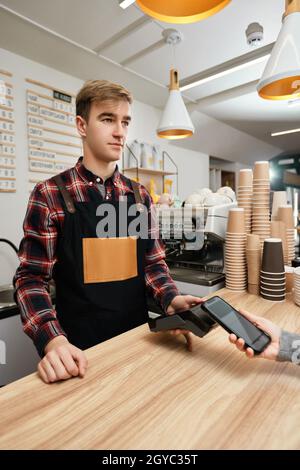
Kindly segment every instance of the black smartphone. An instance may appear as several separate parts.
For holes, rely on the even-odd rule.
[[[216,296],[201,304],[202,309],[205,311],[218,323],[227,331],[234,334],[239,338],[244,339],[246,347],[252,348],[255,354],[260,354],[268,345],[272,341],[269,335],[254,325],[249,320],[244,317],[233,307],[219,296]]]

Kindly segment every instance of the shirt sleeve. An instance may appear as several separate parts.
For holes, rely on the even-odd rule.
[[[298,365],[300,364],[300,335],[288,332],[283,330],[280,337],[280,348],[277,360],[282,362],[285,361],[292,362]]]
[[[165,261],[165,251],[162,239],[160,239],[158,222],[154,205],[152,201],[151,197],[145,188],[142,185],[141,188],[148,211],[148,240],[145,261],[145,280],[147,288],[153,296],[157,303],[159,303],[162,309],[166,312],[169,305],[175,296],[180,295],[175,283],[170,275],[169,269]]]
[[[56,248],[59,223],[54,211],[50,209],[46,194],[44,183],[39,183],[34,189],[30,197],[23,226],[24,234],[19,250],[19,256],[20,264],[14,277],[15,295],[16,302],[19,305],[24,332],[32,339],[41,357],[43,356],[45,347],[50,340],[59,335],[66,335],[58,322],[56,312],[52,305],[49,289],[49,281],[52,277],[53,267],[56,261]]]

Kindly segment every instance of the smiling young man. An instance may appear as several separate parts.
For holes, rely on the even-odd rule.
[[[158,237],[151,199],[144,187],[130,180],[120,173],[116,163],[121,157],[131,119],[131,108],[132,98],[129,92],[121,86],[107,81],[87,81],[76,97],[76,125],[83,142],[83,155],[74,167],[56,176],[37,184],[31,195],[24,223],[24,237],[21,242],[19,254],[20,264],[14,279],[17,301],[20,307],[24,330],[32,339],[42,359],[38,366],[39,375],[47,383],[84,375],[87,367],[87,362],[83,350],[147,322],[146,287],[167,313],[187,308],[202,301],[198,297],[180,295],[169,273],[162,244]],[[149,225],[146,237],[131,236],[129,228],[135,217],[130,215],[132,207],[139,207],[145,210]],[[105,213],[112,213],[112,219],[107,222],[114,227],[115,236],[108,236],[105,231],[99,229]],[[48,290],[48,283],[52,278],[56,284],[56,304],[54,310]],[[120,210],[125,207],[127,216],[125,229],[121,230]],[[190,345],[190,338],[185,331],[187,339]]]

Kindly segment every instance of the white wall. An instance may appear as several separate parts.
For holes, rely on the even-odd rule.
[[[188,105],[188,109],[191,115],[192,120],[196,130],[194,136],[185,143],[178,141],[177,146],[185,145],[188,149],[195,150],[229,161],[240,162],[246,165],[253,165],[256,160],[269,160],[280,153],[281,149],[260,140],[227,124],[202,113],[197,108],[198,105]]]
[[[184,200],[195,189],[208,186],[209,180],[209,157],[203,153],[175,146],[174,144],[170,144],[167,140],[162,140],[156,136],[156,128],[160,118],[161,111],[146,104],[136,101],[133,106],[133,122],[129,132],[128,143],[136,138],[137,140],[160,145],[162,149],[167,151],[175,162],[178,167],[178,171],[179,179],[178,183],[179,189],[179,197]],[[174,166],[166,164],[166,169],[173,171]],[[175,189],[175,178],[173,187]]]
[[[212,157],[210,157],[209,162],[209,166],[210,168],[219,169],[224,171],[235,172],[235,177],[236,189],[237,189],[239,173],[240,169],[245,169],[249,168],[251,169],[253,168],[253,164],[246,165],[239,162],[230,162],[223,160],[219,159],[215,159]]]
[[[0,238],[7,238],[12,241],[18,246],[22,236],[22,225],[26,210],[29,195],[28,190],[27,126],[26,121],[26,88],[25,78],[31,78],[56,87],[63,90],[76,93],[82,84],[82,80],[14,54],[0,48],[0,68],[13,73],[13,78],[8,80],[14,85],[16,144],[16,163],[17,193],[0,193]],[[135,101],[133,108],[133,121],[131,125],[128,142],[135,139],[143,141],[160,144],[162,148],[168,151],[179,167],[179,194],[183,199],[194,189],[208,185],[209,172],[208,167],[208,156],[192,150],[171,146],[165,141],[158,140],[155,134],[155,129],[160,117],[160,112],[157,108]],[[12,277],[18,264],[18,260],[10,247],[0,243],[0,285],[11,282]]]

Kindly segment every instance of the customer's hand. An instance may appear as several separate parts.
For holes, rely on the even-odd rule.
[[[179,295],[174,297],[174,298],[167,309],[167,314],[172,315],[178,311],[182,311],[187,310],[192,307],[198,304],[202,303],[207,299],[203,299],[190,295]],[[186,340],[186,345],[188,350],[191,351],[193,350],[193,334],[187,330],[176,329],[174,330],[169,330],[170,334],[177,336],[178,335],[183,334]]]
[[[65,336],[61,335],[51,340],[45,347],[45,355],[38,365],[38,374],[45,383],[50,383],[62,380],[66,380],[72,377],[78,376],[83,377],[85,374],[87,366],[87,361],[84,352],[70,343]]]
[[[253,349],[249,347],[245,349],[245,341],[241,338],[237,338],[236,335],[232,334],[229,335],[229,341],[237,347],[240,351],[245,352],[246,356],[249,358],[257,357],[272,360],[276,360],[279,352],[279,341],[281,333],[281,329],[275,324],[269,320],[252,314],[244,310],[240,309],[239,312],[252,323],[259,328],[269,334],[271,338],[271,342],[263,352],[259,355],[255,355]]]

